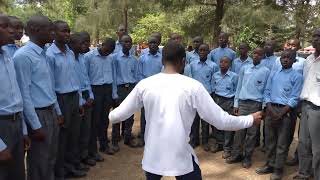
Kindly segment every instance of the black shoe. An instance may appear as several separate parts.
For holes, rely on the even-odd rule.
[[[76,167],[77,170],[88,172],[90,169],[91,168],[87,165],[83,163],[79,163]]]
[[[78,170],[73,170],[67,173],[65,178],[81,178],[86,176],[87,175],[86,172]]]
[[[135,139],[133,139],[129,138],[131,139],[126,139],[124,142],[124,144],[132,148],[137,148],[138,147],[138,143],[135,141],[133,140]]]
[[[231,164],[238,163],[242,161],[243,160],[242,156],[238,155],[239,156],[230,156],[230,157],[226,159],[226,163]]]
[[[227,158],[231,157],[231,152],[229,151],[224,151],[222,155],[223,160],[224,159],[228,159]]]
[[[297,175],[293,177],[293,179],[298,180],[309,180],[310,178],[306,176],[299,174],[297,174]]]
[[[83,163],[90,166],[95,166],[96,164],[96,160],[92,158],[89,158],[89,157],[85,159],[81,162]]]
[[[211,148],[211,152],[214,153],[216,153],[223,150],[223,149],[222,145],[216,144],[215,147]]]
[[[120,151],[120,147],[119,147],[118,143],[113,143],[112,146],[113,151],[116,153]]]
[[[275,169],[274,173],[271,175],[270,180],[281,180],[283,176],[283,170],[281,169]]]
[[[293,157],[295,158],[286,161],[286,165],[291,166],[297,166],[299,163],[299,161],[297,157]]]
[[[105,150],[100,152],[104,152],[102,153],[109,155],[114,155],[114,153],[113,149],[108,146],[104,149]]]
[[[145,143],[144,140],[140,139],[138,143],[138,147],[144,147]]]
[[[203,150],[207,152],[210,151],[210,147],[208,143],[202,145]]]
[[[200,143],[199,142],[195,142],[194,144],[194,142],[190,142],[190,144],[192,147],[194,149],[200,145]]]
[[[94,155],[93,158],[96,162],[103,162],[104,160],[104,158],[98,153]]]
[[[251,167],[252,165],[251,159],[249,158],[247,158],[245,157],[242,162],[242,167],[247,169]]]
[[[255,172],[260,175],[269,174],[274,172],[274,168],[268,165],[266,165],[262,167],[256,169]]]

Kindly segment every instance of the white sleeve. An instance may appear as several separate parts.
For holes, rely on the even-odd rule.
[[[221,130],[227,130],[232,131],[247,128],[252,126],[253,124],[253,116],[250,115],[246,116],[234,116],[230,115],[226,112],[220,107],[216,104],[209,94],[201,84],[196,94],[194,96],[194,107],[197,111],[201,119],[205,120],[207,122],[212,125]]]
[[[143,107],[143,104],[141,96],[140,97],[138,88],[139,89],[140,84],[139,82],[136,86],[129,94],[119,106],[109,113],[109,119],[112,124],[118,123],[127,119]]]

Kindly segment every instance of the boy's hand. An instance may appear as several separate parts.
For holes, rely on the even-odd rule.
[[[31,142],[30,138],[26,135],[23,136],[24,145],[24,149],[25,151],[29,150],[30,146],[31,146]]]
[[[61,115],[59,115],[58,118],[58,125],[59,127],[63,126],[64,122],[64,117]]]
[[[31,133],[31,138],[37,141],[44,141],[46,137],[46,136],[42,128],[38,128],[40,129],[33,130],[32,135]]]
[[[13,158],[9,149],[7,148],[5,149],[4,150],[0,152],[0,162],[1,164],[4,163],[11,161]]]
[[[85,106],[90,107],[93,105],[93,99],[89,98],[85,104]]]
[[[239,115],[239,108],[235,108],[234,106],[233,113],[236,117],[237,116]]]
[[[253,117],[253,125],[257,125],[256,126],[260,125],[262,120],[263,114],[261,111],[259,111],[250,115],[254,116]]]

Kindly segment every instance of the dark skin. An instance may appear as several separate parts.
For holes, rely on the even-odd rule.
[[[202,43],[203,45],[203,38],[199,36],[195,36],[197,37],[193,38],[193,44],[195,52],[198,53],[199,47]]]
[[[249,48],[247,44],[243,43],[242,42],[239,46],[239,48],[240,60],[244,61],[248,58],[248,54]]]
[[[67,44],[69,42],[70,38],[70,29],[68,24],[66,23],[59,23],[56,25],[55,34],[55,42],[56,46],[60,49],[60,51],[64,53],[66,52],[66,48],[65,44]]]
[[[124,25],[120,25],[118,28],[117,32],[116,33],[118,37],[118,40],[121,40],[122,36],[127,34],[127,31]]]
[[[162,37],[161,33],[157,32],[155,32],[151,34],[151,37],[156,37],[157,38],[159,42],[158,47],[160,45],[162,40]]]
[[[90,36],[88,35],[82,35],[82,39],[83,43],[82,45],[83,49],[81,53],[86,53],[90,51]]]
[[[156,55],[158,51],[159,47],[158,48],[159,42],[159,40],[155,37],[150,37],[148,43],[149,48],[149,52],[153,55]]]
[[[254,66],[255,66],[259,65],[264,56],[264,50],[261,48],[257,48],[253,50],[253,62]],[[239,115],[239,108],[234,107],[236,108],[233,109],[233,112],[235,115]]]
[[[11,27],[9,25],[9,19],[6,15],[0,14],[0,46],[2,46],[8,44],[12,37],[13,31]],[[12,161],[13,158],[11,153],[9,149],[7,148],[3,149],[5,150],[0,151],[0,164],[5,164],[11,161]],[[0,55],[2,52],[0,47],[0,49]]]
[[[199,47],[199,54],[200,60],[201,62],[205,62],[207,59],[207,57],[210,51],[209,50],[209,46],[206,44],[201,44]]]
[[[312,36],[312,45],[316,50],[314,54],[316,58],[320,56],[320,28],[317,28],[319,29],[315,30]]]
[[[52,42],[54,33],[53,32],[53,25],[51,21],[46,17],[42,16],[34,16],[36,17],[31,17],[29,21],[33,21],[34,23],[35,24],[27,29],[30,40],[32,42],[38,45],[39,47],[44,48],[46,43],[50,43]],[[40,141],[44,141],[46,137],[46,136],[42,128],[38,128],[40,129],[33,130],[30,134],[32,135],[30,135],[33,140]],[[58,115],[58,126],[62,126],[64,122],[64,119],[62,115]]]
[[[281,109],[280,113],[278,113],[274,112],[272,107],[271,103],[267,103],[267,107],[266,112],[268,114],[272,117],[272,120],[277,121],[281,120],[287,113],[291,111],[291,107],[287,105]],[[291,56],[290,58],[290,53],[285,51],[281,56],[280,61],[281,61],[282,69],[288,69],[292,68],[292,66],[294,62],[294,56]]]
[[[271,40],[268,41],[267,40],[264,46],[265,54],[268,58],[269,57],[274,55],[275,41]]]
[[[225,75],[229,69],[231,64],[231,60],[227,57],[223,57],[222,59],[221,57],[220,64],[220,70],[222,75]]]
[[[229,40],[229,38],[227,34],[225,33],[221,33],[218,38],[218,42],[220,47],[222,48],[226,48],[228,44]]]
[[[170,40],[177,43],[177,44],[181,44],[182,42],[182,38],[179,34],[175,33],[173,33],[170,38]]]
[[[297,39],[291,39],[287,42],[287,46],[286,49],[290,49],[296,52],[300,49],[300,41]]]
[[[14,41],[15,40],[20,40],[22,38],[23,34],[23,27],[24,27],[22,22],[18,19],[13,17],[8,18],[10,19],[10,24],[12,28],[14,31],[14,40],[13,38],[11,42],[13,45]]]
[[[122,49],[123,53],[127,56],[129,56],[129,52],[132,47],[132,40],[130,36],[126,35],[124,35],[121,39],[123,49],[122,47]]]
[[[110,45],[103,43],[102,45],[98,50],[100,54],[100,55],[104,56],[108,56],[109,55],[113,52],[115,47],[113,47]]]

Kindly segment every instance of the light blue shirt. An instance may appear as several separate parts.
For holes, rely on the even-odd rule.
[[[113,79],[113,67],[112,69],[113,60],[112,55],[104,56],[103,56],[99,53],[98,49],[95,49],[85,54],[85,61],[86,67],[88,71],[88,75],[90,80],[91,85],[95,85],[112,84],[114,80]]]
[[[53,79],[51,71],[48,62],[48,60],[45,54],[45,50],[40,47],[33,42],[29,41],[26,45],[19,49],[16,53],[13,59],[15,63],[15,65],[18,83],[20,87],[23,99],[24,113],[26,120],[32,129],[37,129],[41,127],[41,124],[35,111],[35,108],[40,108],[49,106],[54,104],[56,110],[59,115],[61,115],[61,113],[54,90],[53,83]]]
[[[154,55],[148,52],[140,57],[138,61],[138,80],[141,80],[156,74],[161,72],[162,66],[162,56],[160,52],[158,52]]]
[[[8,44],[4,46],[3,47],[3,48],[8,54],[11,58],[13,57],[15,53],[19,48],[16,44]]]
[[[117,90],[117,86],[120,85],[130,83],[135,84],[138,80],[138,76],[137,78],[138,70],[138,60],[133,56],[129,54],[129,56],[126,56],[123,52],[119,52],[119,53],[112,55],[113,61],[113,77],[115,81],[113,88],[113,97],[114,99],[118,98]]]
[[[233,59],[231,71],[237,73],[235,74],[239,74],[240,70],[243,66],[245,66],[249,64],[252,64],[253,62],[252,58],[248,56],[246,60],[244,61],[241,60],[240,57],[239,57],[234,60]]]
[[[49,65],[53,74],[55,85],[55,90],[56,92],[61,94],[66,93],[77,91],[79,91],[80,87],[80,81],[75,69],[75,58],[74,53],[70,50],[68,46],[66,44],[66,49],[65,53],[61,52],[61,50],[57,47],[55,43],[51,43],[53,44],[47,49],[46,55],[48,56]]]
[[[90,82],[87,71],[85,64],[84,54],[79,54],[78,58],[76,60],[76,71],[78,75],[80,82],[80,90],[81,92],[88,91],[89,93],[89,98],[94,99],[94,97],[90,84]],[[80,93],[80,99],[79,97],[80,103],[79,101],[80,105],[82,105],[86,103],[86,101],[83,96],[82,98],[82,93]]]
[[[303,82],[303,75],[291,68],[289,69],[282,69],[275,71],[272,72],[269,77],[267,83],[264,95],[265,97],[265,103],[270,103],[268,102],[274,103],[291,106],[289,107],[293,108],[296,107],[299,101],[299,97],[302,90]]]
[[[273,55],[268,57],[266,55],[265,58],[261,60],[261,64],[266,67],[271,71],[276,62],[277,56]]]
[[[230,98],[234,97],[235,95],[236,90],[238,81],[238,75],[235,73],[229,70],[224,76],[222,76],[221,71],[214,73],[215,94],[216,94],[223,97]]]
[[[190,52],[186,52],[186,60],[187,62],[185,63],[190,64],[194,61],[196,61],[200,60],[199,54],[194,50]]]
[[[202,62],[199,60],[191,63],[187,68],[190,68],[186,71],[188,71],[187,75],[189,74],[190,77],[198,81],[203,84],[203,85],[210,94],[214,92],[215,91],[214,76],[213,78],[214,73],[218,71],[218,69],[217,65],[213,62],[209,60],[204,61],[206,62]]]
[[[14,64],[8,52],[2,47],[2,51],[0,54],[0,80],[1,84],[0,89],[0,115],[8,115],[23,111],[23,103],[22,98],[18,84],[16,78],[16,74]],[[7,147],[4,141],[3,141],[0,136],[0,151],[3,151]],[[25,135],[26,133],[26,128],[24,122],[22,118],[23,124],[23,131]]]
[[[266,67],[259,63],[256,67],[254,64],[250,64],[246,66],[245,66],[240,70],[238,83],[235,96],[234,107],[238,108],[239,100],[251,100],[259,102],[263,102],[264,96],[264,92],[268,77],[270,73],[270,70]]]
[[[236,52],[229,48],[228,47],[224,48],[219,47],[217,48],[212,50],[209,55],[210,59],[217,64],[219,69],[220,69],[219,64],[220,66],[220,61],[222,57],[226,56],[231,59],[232,62],[236,57]]]
[[[149,53],[149,48],[145,48],[144,50],[143,48],[140,54],[140,57],[145,54]],[[162,48],[159,47],[158,51],[162,56]]]
[[[303,75],[304,63],[307,60],[301,57],[297,56],[296,57],[296,61],[293,63],[292,68],[298,72]],[[280,62],[280,58],[279,56],[276,60],[276,61],[275,65],[274,65],[272,70],[275,71],[280,70],[282,69],[281,60]]]

